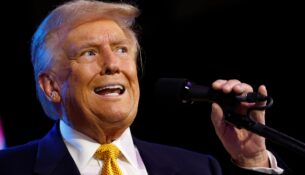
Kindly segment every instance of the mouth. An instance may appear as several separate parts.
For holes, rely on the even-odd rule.
[[[95,93],[102,96],[117,96],[122,95],[125,91],[125,87],[123,85],[119,84],[110,84],[108,85],[103,86],[99,87],[96,87],[94,90]]]

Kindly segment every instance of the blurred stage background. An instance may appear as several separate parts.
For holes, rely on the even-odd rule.
[[[144,57],[146,63],[144,77],[141,81],[141,102],[138,117],[132,127],[134,135],[145,140],[183,147],[204,153],[212,154],[222,162],[228,161],[228,157],[217,138],[209,118],[210,104],[195,104],[191,106],[178,104],[159,105],[153,95],[153,87],[156,80],[162,77],[183,77],[204,85],[208,85],[214,80],[220,78],[227,79],[236,78],[258,87],[261,83],[267,86],[270,96],[274,98],[275,102],[273,107],[267,111],[267,125],[305,142],[305,130],[303,122],[304,112],[304,92],[302,84],[304,71],[302,62],[304,46],[304,28],[302,24],[304,20],[299,14],[298,6],[290,4],[286,1],[214,0],[177,0],[165,1],[157,0],[151,1],[137,0],[128,2],[135,4],[142,10],[142,15],[137,19],[140,26],[140,42],[144,51]],[[7,147],[25,143],[31,140],[40,138],[52,127],[53,122],[45,116],[35,96],[35,88],[30,60],[30,48],[31,36],[45,15],[58,4],[65,2],[57,0],[51,1],[29,0],[25,2],[7,2],[2,8],[7,9],[1,12],[2,43],[0,64],[1,96],[0,114]],[[280,146],[268,142],[268,146],[277,152],[292,169],[299,170],[305,158]]]

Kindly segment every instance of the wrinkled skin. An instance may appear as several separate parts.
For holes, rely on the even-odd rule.
[[[61,119],[70,126],[100,143],[108,143],[119,137],[126,128],[130,126],[136,116],[140,94],[138,81],[136,59],[136,42],[131,39],[114,21],[103,19],[82,24],[70,30],[65,34],[59,36],[61,42],[58,43],[58,52],[61,51],[60,58],[54,65],[49,72],[46,72],[40,76],[40,84],[48,96],[48,91],[56,92],[55,98],[52,98],[53,102],[58,104],[59,113],[62,114]],[[106,88],[105,91],[100,89]]]
[[[220,139],[223,145],[230,155],[236,164],[243,167],[269,167],[268,157],[266,148],[265,143],[265,139],[244,129],[240,129],[236,128],[224,121],[223,116],[223,111],[218,104],[214,103],[212,106],[212,110],[211,117],[216,133]],[[216,90],[220,90],[226,93],[231,93],[241,94],[253,91],[253,88],[249,85],[241,82],[237,80],[216,80],[211,86]],[[265,123],[265,111],[252,111],[250,115],[252,119],[263,124]],[[246,114],[246,110],[250,107],[254,105],[263,105],[261,104],[241,103],[237,110],[241,114]],[[258,90],[259,94],[267,95],[267,91],[265,86],[260,86]]]

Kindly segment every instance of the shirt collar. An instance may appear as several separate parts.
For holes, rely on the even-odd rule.
[[[60,131],[66,145],[68,149],[78,168],[81,169],[87,165],[89,161],[93,156],[95,152],[100,145],[99,143],[87,136],[77,131],[69,126],[64,122],[60,119]],[[138,163],[137,159],[136,148],[133,142],[133,140],[131,135],[130,128],[127,128],[119,138],[112,142],[112,143],[118,147],[122,154],[131,165],[137,168],[140,166]]]

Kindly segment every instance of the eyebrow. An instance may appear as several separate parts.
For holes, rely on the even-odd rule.
[[[87,38],[83,40],[81,44],[77,45],[71,45],[68,49],[67,55],[69,58],[73,58],[78,54],[78,50],[79,51],[86,48],[96,48],[100,47],[101,43],[101,41],[97,39],[95,39]],[[132,40],[127,38],[123,38],[125,39],[110,39],[110,41],[109,41],[111,46],[122,45],[130,45],[132,48]]]
[[[93,38],[87,37],[89,38],[84,38],[83,43],[78,46],[78,48],[82,48],[98,46],[101,44],[103,44],[106,40],[106,42],[111,44],[111,45],[128,44],[132,44],[132,43],[131,39],[127,38],[121,39],[123,38],[113,37],[103,37],[102,39],[98,38]]]

